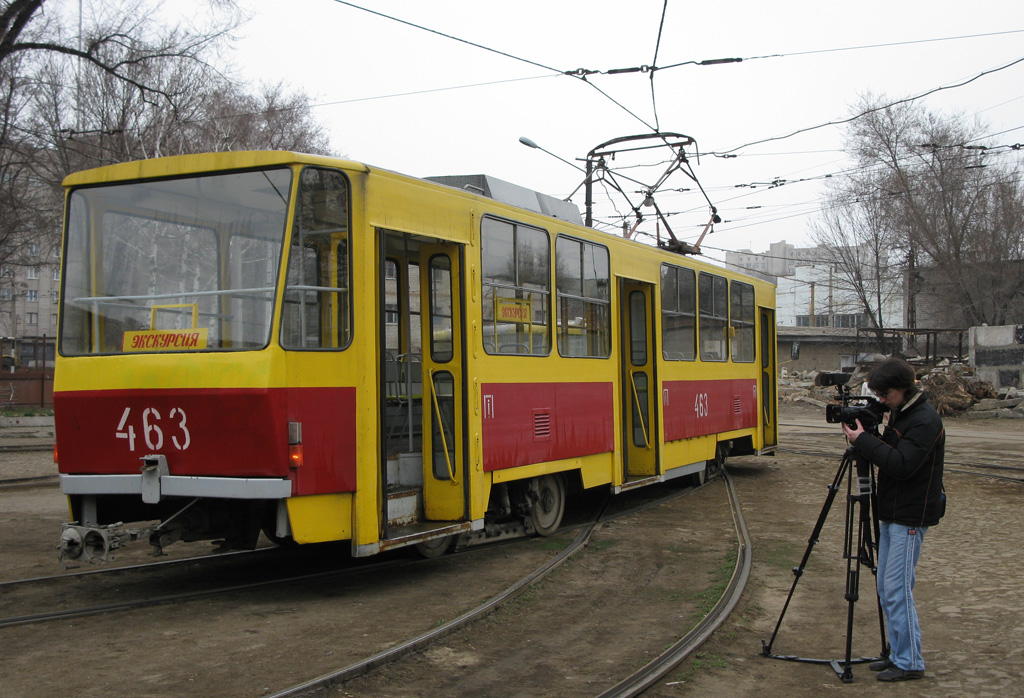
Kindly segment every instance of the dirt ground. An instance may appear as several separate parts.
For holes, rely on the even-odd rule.
[[[313,582],[88,619],[0,629],[0,696],[255,696],[264,695],[347,664],[448,619],[497,592],[566,545],[571,533],[362,579]],[[831,432],[820,447],[836,449],[835,459],[783,453],[774,458],[736,458],[728,464],[752,538],[753,569],[740,605],[709,642],[649,691],[650,696],[702,696],[815,697],[833,690],[872,696],[1015,696],[1024,672],[1024,616],[1018,572],[1024,533],[1019,514],[1024,484],[951,474],[945,478],[950,504],[946,519],[926,535],[917,591],[928,674],[924,680],[898,685],[880,684],[865,666],[854,667],[854,685],[842,684],[830,667],[762,658],[761,643],[771,635],[837,467],[842,448]],[[471,627],[404,661],[332,690],[337,696],[585,696],[599,693],[682,636],[714,601],[728,575],[735,546],[723,482],[713,482],[696,493],[601,526],[587,549],[511,604]],[[843,657],[846,631],[845,564],[841,553],[845,504],[840,497],[834,505],[773,646],[775,653],[830,658]],[[54,545],[67,507],[53,487],[0,491],[0,581],[57,573]],[[871,575],[865,572],[854,627],[853,655],[871,655],[881,649]],[[1,453],[0,479],[52,473],[49,453]],[[964,432],[1024,440],[1020,421],[957,425]],[[788,408],[781,419],[821,419],[817,410]],[[144,547],[119,561],[145,560]],[[13,615],[0,591],[0,616]],[[953,454],[957,429],[947,420]],[[968,460],[969,452],[946,457]],[[197,551],[182,545],[179,555]]]

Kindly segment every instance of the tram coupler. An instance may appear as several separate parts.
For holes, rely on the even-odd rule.
[[[110,560],[110,552],[126,544],[150,533],[150,529],[138,529],[124,528],[122,522],[108,525],[80,525],[72,523],[63,523],[60,541],[57,547],[61,566],[66,569],[74,561],[82,560],[95,564],[104,564]]]

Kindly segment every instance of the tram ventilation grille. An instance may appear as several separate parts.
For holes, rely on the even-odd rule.
[[[742,410],[741,398],[734,396],[733,401],[733,410],[734,414],[741,414]]]
[[[551,436],[551,416],[549,412],[545,411],[534,411],[534,437],[536,441],[549,440]]]

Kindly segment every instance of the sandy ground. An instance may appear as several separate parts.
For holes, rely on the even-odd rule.
[[[434,562],[423,567],[339,583],[324,581],[76,621],[0,629],[0,696],[258,696],[329,671],[438,624],[496,592],[565,545],[568,535]],[[917,589],[928,675],[924,680],[898,685],[880,684],[864,666],[854,667],[854,685],[843,685],[830,667],[762,658],[762,643],[772,632],[837,467],[841,451],[837,444],[835,459],[792,454],[731,460],[730,468],[753,540],[753,570],[739,607],[709,642],[647,693],[653,696],[747,696],[791,698],[845,690],[868,696],[1015,696],[1024,672],[1024,615],[1018,571],[1024,537],[1019,516],[1024,484],[951,474],[945,480],[951,503],[945,520],[927,533]],[[588,549],[516,601],[476,625],[403,662],[333,690],[337,696],[583,696],[600,693],[686,632],[715,598],[728,570],[734,544],[723,482],[713,482],[698,492],[600,527]],[[847,608],[842,547],[845,504],[840,498],[830,513],[773,647],[776,653],[831,658],[844,656]],[[67,506],[53,487],[0,491],[0,580],[58,573],[54,546]],[[854,626],[853,655],[871,655],[881,649],[871,575],[864,573]],[[0,478],[53,473],[49,453],[1,453]],[[969,429],[1024,440],[1019,421]],[[145,545],[121,560],[145,559]],[[158,582],[174,586],[173,575]]]

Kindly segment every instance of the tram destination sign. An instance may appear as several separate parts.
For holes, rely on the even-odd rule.
[[[178,351],[203,350],[207,349],[207,342],[208,328],[192,328],[188,329],[131,331],[124,332],[122,351],[129,352]]]

